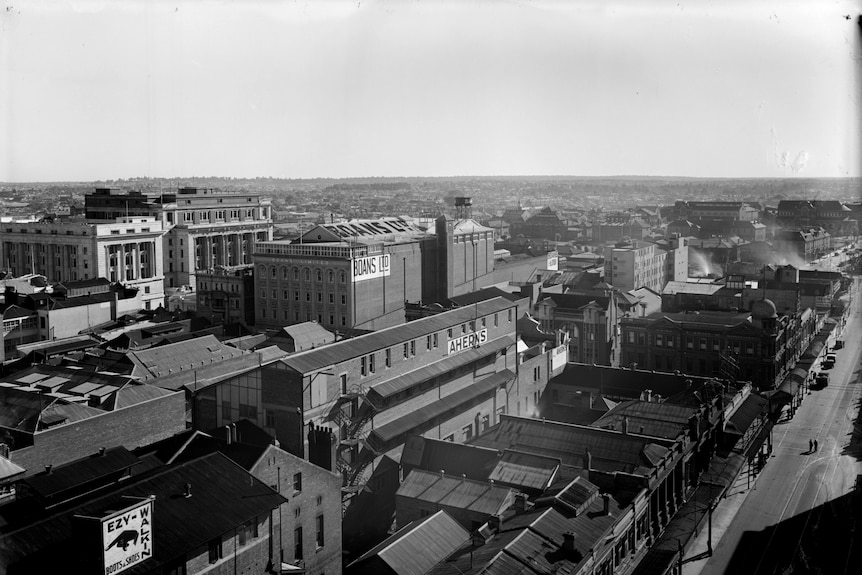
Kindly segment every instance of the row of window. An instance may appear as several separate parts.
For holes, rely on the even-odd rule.
[[[274,288],[269,290],[265,287],[261,287],[259,293],[261,299],[266,299],[270,294],[273,301],[278,299],[278,290]],[[301,294],[300,290],[292,290],[293,301],[301,301]],[[282,290],[282,301],[291,299],[291,290]],[[347,297],[345,293],[339,293],[340,305],[346,305],[347,301]],[[327,294],[328,303],[335,304],[335,295],[332,291]],[[306,290],[304,299],[307,303],[312,301],[312,293]],[[316,301],[323,304],[324,296],[323,292],[317,292]]]
[[[325,276],[327,283],[334,283],[336,275],[336,270],[317,268],[312,269],[307,267],[302,268],[298,267],[289,268],[286,266],[280,266],[280,275],[282,280],[287,280],[300,281],[300,277],[304,282],[311,282],[313,277],[315,282],[323,282]],[[269,269],[269,273],[266,265],[260,265],[258,268],[258,277],[262,279],[271,278],[269,279],[279,279],[279,266],[273,264]],[[347,279],[347,275],[345,270],[338,270],[337,276],[339,283],[346,283]]]
[[[721,338],[691,337],[682,337],[665,334],[648,335],[643,332],[627,331],[627,340],[628,344],[647,345],[647,340],[651,346],[660,347],[675,348],[677,343],[682,340],[687,350],[714,351],[721,351]],[[729,342],[728,348],[735,354],[756,355],[759,351],[759,346],[752,342],[746,342],[744,348],[740,341]]]

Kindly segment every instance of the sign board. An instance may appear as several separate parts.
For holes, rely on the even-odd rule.
[[[552,371],[555,372],[559,369],[561,370],[565,367],[567,360],[567,354],[568,352],[567,347],[565,344],[557,347],[553,349],[552,354]]]
[[[148,499],[101,519],[103,556],[104,560],[104,575],[114,575],[142,562],[152,556],[152,531],[153,499]]]
[[[390,254],[382,254],[382,255],[363,257],[352,260],[351,272],[353,282],[357,282],[377,278],[385,277],[390,275],[391,267],[391,258]]]
[[[558,251],[552,251],[547,253],[547,270],[558,271],[559,261]]]
[[[487,342],[487,329],[483,329],[477,332],[472,332],[454,339],[448,340],[447,345],[447,355],[452,355],[468,349],[480,347],[483,344]]]

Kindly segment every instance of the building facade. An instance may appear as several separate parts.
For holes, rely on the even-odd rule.
[[[128,217],[109,223],[61,223],[41,222],[4,224],[2,238],[2,265],[14,274],[37,273],[45,276],[51,282],[66,282],[102,278],[140,290],[144,309],[154,309],[164,302],[164,269],[162,263],[162,240],[164,229],[161,222],[151,217]]]
[[[646,287],[660,294],[668,281],[685,281],[688,274],[688,250],[685,238],[679,238],[671,249],[665,250],[655,244],[636,241],[619,242],[613,245],[605,246],[604,257],[605,281],[623,292]]]
[[[221,265],[205,270],[199,270],[197,277],[197,311],[209,315],[215,323],[229,324],[234,323],[241,323],[247,325],[254,325],[254,268],[253,263],[230,267]]]

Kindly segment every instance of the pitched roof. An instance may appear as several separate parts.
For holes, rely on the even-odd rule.
[[[649,474],[656,465],[656,456],[661,457],[668,453],[670,442],[665,440],[617,432],[593,427],[505,415],[501,415],[501,422],[473,440],[474,445],[503,449],[512,449],[557,458],[565,465],[583,470],[586,449],[591,453],[591,468],[602,471],[620,471],[637,474]]]
[[[101,517],[109,510],[128,507],[128,498],[147,498],[154,495],[154,514],[157,518],[159,535],[153,539],[153,555],[148,561],[127,570],[130,575],[145,573],[203,546],[216,537],[232,531],[249,520],[265,515],[287,500],[221,454],[216,453],[189,462],[156,469],[121,483],[109,494],[84,502],[73,509],[43,520],[39,517],[26,517],[27,525],[8,525],[0,531],[0,552],[7,565],[26,565],[28,572],[48,572],[59,556],[74,558],[81,556],[74,552],[80,543],[74,536],[74,515]],[[186,485],[191,485],[191,497],[183,497]]]
[[[474,319],[474,318],[511,309],[516,305],[500,296],[489,300],[483,301],[465,308],[460,308],[445,312],[335,343],[324,347],[294,354],[281,360],[284,364],[301,373],[307,373],[382,349],[400,344],[406,341],[422,337]]]
[[[45,499],[60,497],[76,488],[102,477],[128,470],[138,462],[138,458],[122,446],[108,449],[103,453],[99,453],[52,468],[50,472],[44,471],[24,479],[23,483],[27,485],[30,491]]]
[[[322,345],[331,343],[335,341],[335,335],[321,326],[317,322],[309,321],[298,324],[289,325],[283,327],[266,341],[263,345],[276,345],[285,351],[296,352],[307,350]]]
[[[416,468],[434,472],[444,471],[449,474],[457,476],[464,475],[471,479],[485,480],[493,468],[498,458],[498,450],[434,439],[426,438],[419,435],[413,435],[408,438],[402,451],[401,466]]]
[[[222,361],[226,359],[243,355],[242,351],[219,342],[212,334],[207,336],[139,351],[131,351],[126,355],[135,367],[132,374],[145,380],[159,377]]]
[[[376,557],[388,567],[389,572],[401,575],[424,575],[469,539],[469,533],[442,509],[431,516],[410,523],[364,554],[348,566],[348,570],[364,572],[363,564]],[[379,566],[366,565],[375,569]]]
[[[756,394],[752,393],[743,401],[731,415],[726,422],[724,431],[732,434],[744,435],[746,431],[754,420],[764,412],[764,407],[768,404],[768,400]]]
[[[487,482],[418,469],[414,469],[410,472],[396,492],[396,496],[415,499],[437,505],[466,510],[487,515],[500,513],[511,504],[515,493],[512,488]]]
[[[696,410],[690,407],[666,403],[651,402],[636,400],[629,400],[621,403],[591,424],[595,427],[621,430],[626,421],[628,433],[673,439],[686,432],[689,419]]]

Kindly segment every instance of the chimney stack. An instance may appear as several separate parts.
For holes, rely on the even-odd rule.
[[[570,531],[563,533],[563,542],[562,549],[564,553],[569,554],[574,553],[575,549],[574,545],[575,539],[575,534]]]
[[[46,474],[50,474],[53,466],[50,464],[46,465],[45,466],[45,472]]]
[[[186,483],[185,486],[183,495],[185,498],[189,498],[192,496],[191,491],[192,486],[191,483]]]
[[[99,454],[100,456],[104,456],[106,452],[106,448],[105,447],[101,447],[99,450]]]
[[[229,446],[231,443],[231,430],[230,425],[225,425],[225,434],[226,442]]]
[[[627,435],[628,434],[628,430],[629,420],[628,416],[624,416],[622,420],[621,426],[621,430],[623,435]]]
[[[603,513],[606,515],[610,514],[609,513],[609,507],[610,495],[605,493],[603,493],[601,497],[602,497],[603,503]]]
[[[490,516],[488,520],[488,525],[495,533],[499,533],[501,529],[502,525],[502,516],[494,514]]]
[[[516,512],[524,512],[526,509],[526,504],[527,496],[521,493],[515,494],[514,506],[513,506]]]

